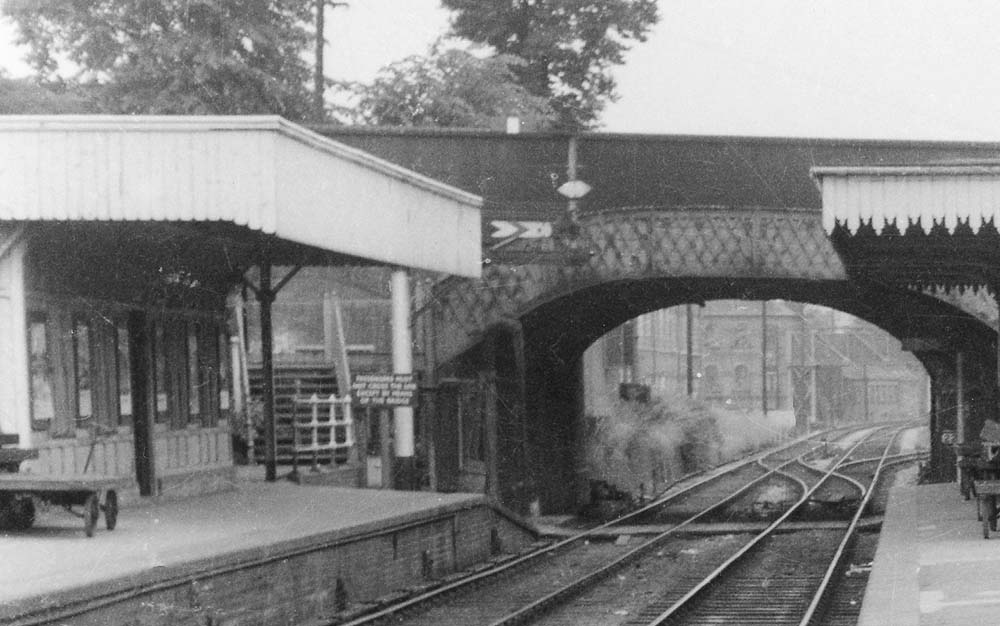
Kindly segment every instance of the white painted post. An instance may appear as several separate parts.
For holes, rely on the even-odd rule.
[[[412,374],[412,343],[410,325],[410,297],[409,276],[405,269],[397,268],[392,271],[391,282],[392,308],[392,349],[393,371],[397,374]],[[399,407],[394,409],[395,454],[397,458],[412,458],[414,454],[414,431],[412,407]]]

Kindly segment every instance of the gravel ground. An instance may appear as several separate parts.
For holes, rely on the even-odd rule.
[[[586,544],[578,544],[570,550],[552,553],[548,558],[529,567],[517,570],[499,580],[492,580],[480,586],[475,590],[442,600],[435,606],[412,614],[391,623],[396,624],[436,626],[450,624],[462,625],[490,623],[554,591],[599,567],[638,544],[620,545],[613,542],[591,542]]]
[[[715,536],[701,539],[678,539],[634,565],[624,569],[606,584],[596,586],[576,599],[571,605],[564,606],[532,623],[543,626],[616,626],[624,624],[637,615],[652,601],[662,597],[666,590],[677,599],[689,588],[752,537],[740,534]]]
[[[671,502],[668,506],[658,510],[636,523],[649,523],[653,524],[674,523],[684,520],[712,505],[719,502],[738,490],[754,479],[762,475],[767,471],[758,465],[751,465],[735,473],[723,476],[702,487],[697,488]]]

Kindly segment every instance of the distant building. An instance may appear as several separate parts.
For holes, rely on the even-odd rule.
[[[928,377],[915,357],[901,350],[898,341],[876,327],[861,320],[824,307],[785,302],[712,301],[702,306],[688,305],[650,312],[620,326],[597,341],[585,355],[588,409],[599,412],[618,396],[622,383],[648,385],[652,398],[686,394],[690,383],[693,395],[719,407],[748,410],[794,410],[798,419],[812,422],[867,421],[914,418],[928,410]]]

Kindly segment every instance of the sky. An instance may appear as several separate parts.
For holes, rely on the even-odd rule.
[[[1000,56],[1000,2],[967,0],[659,0],[660,20],[646,42],[635,44],[624,65],[615,71],[621,97],[605,110],[602,131],[639,133],[916,139],[1000,140],[1000,73],[990,67]],[[328,77],[367,81],[384,65],[412,54],[422,54],[447,29],[448,15],[435,0],[351,0],[351,7],[332,9],[327,20],[329,46],[326,63]],[[25,75],[9,24],[0,23],[0,66],[13,76]]]

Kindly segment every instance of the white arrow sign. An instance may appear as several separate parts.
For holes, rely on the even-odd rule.
[[[518,238],[525,239],[546,238],[552,236],[552,222],[524,221],[502,221],[496,220],[489,223],[494,229],[490,236],[494,239],[509,239]]]

